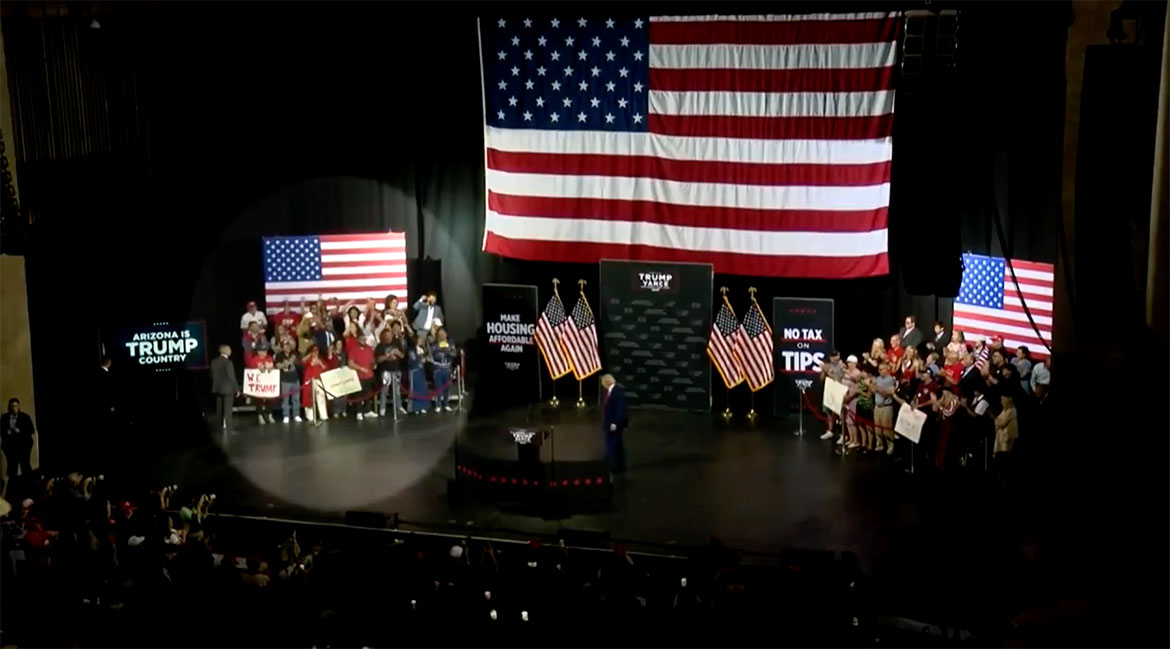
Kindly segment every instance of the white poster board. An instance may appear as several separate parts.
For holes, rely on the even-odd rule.
[[[324,388],[329,397],[334,398],[356,393],[361,391],[360,380],[355,370],[347,367],[341,367],[322,373],[320,377]]]
[[[896,433],[910,440],[916,444],[919,442],[923,426],[927,418],[925,413],[919,410],[910,408],[907,404],[902,404],[898,414],[894,429]]]
[[[280,394],[280,372],[276,370],[245,369],[242,393],[250,397],[264,399],[277,399]]]
[[[826,376],[824,386],[822,404],[826,408],[836,414],[841,416],[844,400],[849,390],[844,384]]]

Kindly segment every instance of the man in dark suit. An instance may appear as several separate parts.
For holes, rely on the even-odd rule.
[[[424,332],[430,335],[435,323],[442,324],[445,320],[442,309],[436,302],[437,298],[436,294],[432,291],[421,297],[414,305],[416,311],[416,315],[413,324],[413,329],[417,332]]]
[[[963,367],[960,375],[959,384],[959,390],[961,397],[971,400],[977,390],[982,392],[986,390],[986,383],[980,371],[975,365],[976,359],[975,355],[968,353],[963,355],[962,361]]]
[[[918,348],[924,343],[925,339],[924,335],[916,326],[916,318],[912,315],[907,315],[904,322],[904,326],[900,332],[903,347],[907,348],[911,347]]]
[[[219,355],[211,362],[212,390],[215,397],[216,411],[216,423],[221,425],[225,431],[235,432],[232,426],[232,418],[234,401],[240,394],[240,387],[235,372],[234,366],[230,360],[231,351],[230,346],[223,345],[219,346]]]
[[[943,351],[950,340],[949,336],[942,321],[935,321],[933,329],[934,333],[933,339],[927,342],[926,345],[928,352],[938,352],[942,358],[946,353]]]
[[[36,431],[31,417],[27,413],[20,411],[20,400],[14,397],[8,401],[8,412],[0,418],[0,438],[3,451],[8,461],[8,479],[15,476],[19,473],[22,477],[32,476],[32,469],[30,459],[34,441],[33,436]]]
[[[623,473],[625,469],[623,435],[629,424],[628,412],[623,391],[611,374],[604,374],[600,380],[603,393],[602,401],[603,423],[603,429],[606,441],[606,453],[612,480],[614,475]]]

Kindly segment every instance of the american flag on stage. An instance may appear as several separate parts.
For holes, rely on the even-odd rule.
[[[765,318],[757,302],[753,299],[748,311],[740,327],[735,334],[735,351],[744,369],[747,382],[754,393],[774,381],[774,371],[772,331]]]
[[[964,269],[959,294],[954,300],[953,329],[963,332],[969,343],[978,338],[1003,337],[1005,347],[1013,351],[1021,345],[1027,346],[1033,357],[1048,358],[1051,342],[1053,304],[1054,268],[1052,264],[1015,260],[1010,261],[1020,286],[1018,292],[1004,258],[970,254],[963,254]],[[1023,308],[1025,302],[1040,335],[1033,329]]]
[[[266,307],[271,308],[287,300],[296,308],[305,302],[313,302],[320,296],[326,299],[336,298],[343,302],[375,299],[380,309],[387,294],[397,294],[403,307],[407,302],[406,248],[405,233],[398,232],[359,234],[265,237],[263,243]]]
[[[560,339],[569,355],[575,377],[581,380],[601,370],[597,330],[593,313],[589,307],[584,294],[581,294],[572,312],[571,317],[560,325]]]
[[[484,86],[486,203],[484,250],[511,258],[595,263],[602,258],[713,263],[717,273],[796,277],[839,278],[885,275],[888,271],[887,233],[894,98],[893,84],[900,20],[897,12],[792,16],[584,17],[493,17],[480,20],[482,82]]]
[[[734,350],[734,342],[737,323],[734,313],[725,296],[721,307],[712,326],[708,343],[707,354],[722,378],[725,385],[728,389],[734,388],[744,381],[744,370]]]
[[[558,293],[553,295],[538,321],[535,339],[545,361],[551,378],[555,380],[564,376],[572,371],[572,363],[560,339],[561,326],[567,321],[567,316],[562,302]]]

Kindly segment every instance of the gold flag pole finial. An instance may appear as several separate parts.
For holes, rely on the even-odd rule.
[[[726,286],[720,288],[720,291],[722,295],[726,296],[729,290]]]
[[[754,301],[757,290],[755,287],[749,287],[748,291],[752,300]]]

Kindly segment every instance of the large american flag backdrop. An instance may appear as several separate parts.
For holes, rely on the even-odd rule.
[[[887,230],[898,13],[793,15],[789,16],[599,17],[481,17],[480,31],[485,117],[486,214],[484,251],[514,258],[592,263],[604,258],[714,263],[715,272],[788,277],[847,278],[887,274]]]
[[[263,238],[263,253],[266,307],[270,309],[287,300],[296,308],[304,302],[313,302],[320,296],[326,299],[336,298],[343,303],[375,299],[380,309],[387,294],[397,295],[403,308],[407,303],[406,241],[404,232],[268,237]]]
[[[953,328],[963,332],[968,342],[998,336],[1004,338],[1004,346],[1012,350],[1022,345],[1027,346],[1032,357],[1048,358],[1052,332],[1054,266],[1050,264],[1018,260],[1011,261],[1019,287],[1019,291],[1004,258],[970,254],[963,254],[963,273],[959,293],[953,304]],[[1024,309],[1025,303],[1040,334],[1033,328]]]

